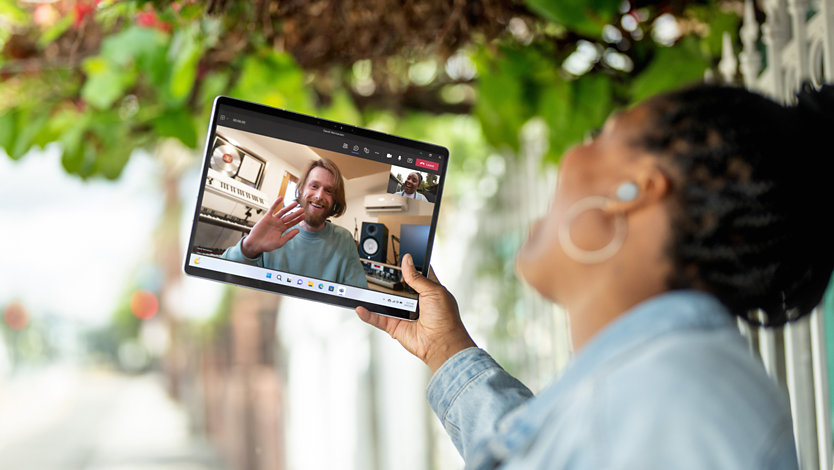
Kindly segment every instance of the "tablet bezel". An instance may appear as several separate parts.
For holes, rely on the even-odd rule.
[[[439,156],[438,183],[437,194],[432,213],[426,255],[426,262],[422,272],[424,276],[428,274],[445,180],[449,154],[448,150],[444,147],[338,122],[225,96],[217,96],[214,101],[211,113],[203,156],[202,168],[196,203],[192,219],[190,235],[183,266],[186,274],[193,276],[290,296],[343,307],[354,308],[360,305],[375,313],[402,319],[415,320],[419,317],[419,297],[416,301],[415,311],[390,306],[364,302],[356,299],[312,291],[265,280],[260,280],[199,267],[191,263],[200,213],[204,198],[212,145],[216,138],[218,122],[218,113],[221,106],[229,106],[269,117],[285,119],[359,138],[376,140],[382,143],[399,147],[403,147]],[[315,146],[314,142],[306,142],[302,145]],[[365,157],[350,155],[358,158]],[[325,282],[333,281],[319,280]]]

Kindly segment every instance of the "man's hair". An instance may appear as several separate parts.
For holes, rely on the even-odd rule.
[[[696,288],[706,290],[720,299],[733,313],[754,323],[778,326],[808,313],[819,303],[831,276],[834,259],[830,233],[821,226],[832,198],[830,193],[831,157],[828,140],[834,125],[834,87],[826,86],[819,90],[805,88],[798,96],[798,105],[782,106],[762,96],[740,88],[717,86],[697,86],[649,99],[650,124],[635,144],[657,155],[670,181],[670,208],[672,232],[667,251],[674,265],[667,283],[671,289]],[[755,309],[761,309],[766,317],[758,316]]]
[[[335,180],[334,195],[334,203],[328,216],[337,217],[341,216],[346,211],[346,200],[344,188],[344,182],[340,171],[333,161],[326,158],[322,158],[311,163],[304,175],[299,181],[296,190],[296,201],[301,204],[300,200],[302,195],[308,178],[313,169],[319,167],[328,171],[333,175]]]

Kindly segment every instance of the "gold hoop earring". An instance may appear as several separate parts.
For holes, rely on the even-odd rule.
[[[559,226],[558,236],[563,252],[574,261],[584,264],[596,264],[607,260],[616,255],[623,245],[627,231],[627,223],[624,213],[618,212],[615,216],[614,222],[615,232],[611,241],[600,249],[594,250],[586,250],[577,246],[571,239],[570,228],[575,219],[580,215],[590,210],[603,210],[610,202],[609,198],[601,196],[590,196],[577,201],[567,210],[565,222]]]

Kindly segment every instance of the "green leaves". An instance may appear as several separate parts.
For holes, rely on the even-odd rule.
[[[611,22],[617,13],[622,0],[528,0],[526,2],[529,8],[546,19],[564,26],[568,29],[587,36],[600,37],[603,26]]]
[[[175,33],[173,37],[157,29],[131,26],[105,39],[98,55],[86,59],[81,66],[87,78],[79,94],[92,109],[88,112],[63,111],[54,117],[53,134],[63,145],[62,164],[66,171],[87,177],[99,174],[108,178],[118,178],[135,146],[147,136],[176,138],[189,148],[196,148],[198,133],[193,112],[186,104],[197,83],[197,68],[204,49],[199,33],[199,22]],[[222,92],[228,82],[228,76],[214,74],[209,83],[214,94]],[[136,96],[128,96],[135,93],[144,96],[140,102]],[[66,120],[73,113],[74,119]]]
[[[672,47],[660,47],[656,49],[655,55],[648,67],[632,81],[632,100],[637,103],[658,93],[671,90],[702,79],[709,63],[702,53],[697,39],[687,36]]]
[[[199,104],[208,105],[212,103],[215,97],[224,93],[228,89],[228,85],[230,81],[230,75],[227,71],[209,73],[204,77],[200,84]]]
[[[604,75],[585,75],[577,79],[568,81],[560,79],[555,81],[543,91],[539,112],[547,125],[549,133],[549,147],[545,157],[547,161],[558,163],[563,153],[569,148],[582,140],[593,130],[600,127],[613,109],[614,101],[612,85],[609,78]]]
[[[190,148],[196,148],[197,144],[197,131],[192,114],[186,108],[178,108],[180,109],[171,110],[162,114],[152,122],[153,129],[159,137],[173,137],[178,139],[185,145]]]
[[[601,125],[614,106],[614,90],[609,77],[601,74],[587,75],[577,78],[570,78],[559,69],[560,61],[546,49],[529,48],[503,48],[495,55],[483,51],[476,57],[480,78],[478,84],[478,101],[475,108],[475,114],[480,122],[487,141],[495,148],[509,147],[516,153],[520,151],[519,132],[523,125],[533,117],[541,117],[547,125],[549,133],[549,148],[545,159],[557,163],[565,150],[582,139],[592,129]]]
[[[329,106],[321,110],[318,114],[323,118],[335,121],[344,122],[356,125],[363,125],[362,117],[348,94],[344,90],[340,90],[334,93]]]
[[[9,110],[0,116],[0,147],[5,148],[8,154],[12,159],[17,160],[21,158],[31,147],[34,141],[46,124],[48,116],[45,112],[36,110],[29,108],[18,110]]]
[[[38,41],[38,45],[42,48],[45,47],[66,32],[73,23],[73,16],[70,15],[66,16],[50,27],[43,33]]]
[[[165,58],[167,39],[165,34],[153,29],[134,26],[107,38],[103,43],[100,54],[85,60],[83,66],[87,79],[81,91],[82,98],[98,109],[107,109],[135,85],[140,76],[149,81],[151,86],[164,86],[167,80],[169,66]],[[182,97],[169,99],[173,102],[182,101]]]
[[[0,0],[0,23],[4,22],[8,22],[12,24],[21,24],[26,22],[29,18],[29,14],[18,6],[16,1],[12,0]]]
[[[200,62],[207,47],[214,43],[222,32],[222,25],[216,20],[201,18],[193,7],[186,12],[191,21],[185,22],[171,34],[161,27],[144,27],[134,24],[155,16],[146,9],[138,14],[134,5],[118,4],[101,11],[111,28],[122,28],[105,35],[97,54],[84,59],[79,69],[68,71],[68,80],[48,80],[45,73],[0,83],[0,90],[14,97],[0,116],[0,146],[14,159],[20,158],[34,146],[41,146],[58,141],[62,148],[62,164],[66,171],[85,178],[99,175],[108,178],[118,178],[135,147],[166,137],[174,137],[191,149],[198,145],[197,115],[209,107],[212,98],[228,89],[231,73],[224,71],[206,73],[206,88],[199,90],[199,99],[191,100],[200,81]],[[38,44],[44,48],[63,34],[72,24],[71,17],[57,22],[38,37]],[[0,11],[9,12],[6,1],[0,0]],[[298,77],[304,76],[296,67],[292,67]],[[169,16],[166,21],[176,21],[176,16]],[[297,85],[290,92],[297,94]],[[23,90],[27,96],[19,96]]]
[[[106,38],[101,47],[101,55],[111,62],[123,67],[135,65],[143,69],[152,69],[158,58],[163,57],[167,48],[168,38],[166,34],[155,29],[136,26],[130,26],[122,31]]]
[[[302,113],[313,113],[311,92],[306,86],[304,74],[290,55],[270,50],[265,50],[258,54],[246,57],[243,61],[241,74],[231,92],[234,97]]]
[[[61,162],[66,172],[86,178],[99,175],[109,179],[115,179],[119,177],[127,162],[135,146],[131,144],[130,127],[119,125],[120,119],[116,111],[94,112],[80,112],[68,109],[61,112],[52,120],[58,128],[62,150]]]
[[[519,147],[518,130],[530,116],[530,108],[524,98],[524,88],[529,65],[520,51],[508,50],[499,58],[490,56],[488,51],[482,51],[475,60],[480,76],[477,86],[478,98],[474,112],[480,122],[487,141],[496,148],[507,146],[517,151]]]
[[[733,38],[737,38],[741,19],[737,14],[721,10],[718,4],[710,3],[705,5],[695,6],[691,7],[691,14],[695,19],[708,25],[708,29],[703,41],[705,47],[710,56],[717,57],[721,56],[723,36],[725,32],[729,33]]]
[[[423,132],[434,119],[449,124],[433,114],[418,123],[395,95],[408,92],[368,73],[365,79],[377,81],[376,93],[363,98],[361,111],[354,103],[346,76],[352,64],[339,64],[328,70],[304,71],[292,56],[267,39],[263,31],[238,30],[234,19],[257,12],[244,2],[219,15],[206,16],[202,5],[187,2],[172,9],[163,2],[107,2],[85,21],[96,21],[95,34],[103,34],[100,49],[86,51],[80,70],[20,72],[19,56],[9,55],[5,47],[0,63],[12,76],[4,75],[0,88],[0,145],[15,159],[34,147],[59,140],[64,148],[63,164],[68,171],[84,176],[118,176],[130,152],[138,145],[154,144],[159,138],[177,138],[188,148],[195,148],[213,97],[222,94],[336,120],[384,127],[387,131]],[[450,139],[471,140],[472,124],[480,125],[479,147],[470,150],[481,160],[492,154],[521,155],[520,130],[533,118],[547,124],[547,161],[558,162],[563,152],[602,124],[611,110],[699,79],[720,52],[721,34],[738,30],[738,16],[718,9],[713,0],[672,10],[692,26],[686,36],[671,48],[659,45],[652,40],[653,20],[666,10],[649,4],[631,2],[632,11],[621,13],[622,0],[524,0],[539,19],[523,18],[529,34],[511,30],[503,39],[486,43],[480,36],[469,37],[462,50],[476,51],[471,56],[478,73],[462,79],[435,66],[439,57],[393,54],[380,63],[402,63],[402,67],[389,66],[388,73],[408,77],[409,63],[432,63],[432,73],[425,74],[425,89],[467,88],[466,104],[470,103],[472,86],[478,94],[466,126],[452,118],[456,131],[434,129]],[[31,45],[56,49],[66,45],[67,31],[75,31],[70,16],[40,26],[27,13],[35,10],[8,0],[0,0],[0,14],[5,22],[16,21],[28,28]],[[566,73],[561,64],[576,50],[579,37],[593,45],[585,56],[587,73]],[[0,46],[6,36],[22,34],[0,31]],[[395,98],[378,100],[376,94],[390,93]],[[280,22],[273,21],[270,26],[280,30]],[[384,117],[374,121],[373,111]],[[378,101],[384,108],[372,109]],[[605,25],[609,34],[602,38]]]
[[[133,85],[136,79],[136,72],[129,68],[124,68],[112,62],[101,56],[96,56],[85,60],[82,67],[87,76],[87,80],[81,90],[81,96],[90,104],[99,109],[107,109]]]
[[[174,37],[168,56],[172,66],[168,89],[173,102],[180,104],[190,95],[195,83],[198,62],[203,53],[202,45],[194,28],[178,32]]]

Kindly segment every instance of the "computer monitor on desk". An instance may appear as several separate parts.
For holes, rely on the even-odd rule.
[[[429,233],[430,225],[422,225],[402,224],[400,227],[400,259],[407,253],[411,254],[416,268],[419,272],[423,269],[425,264],[425,257],[428,246]]]

